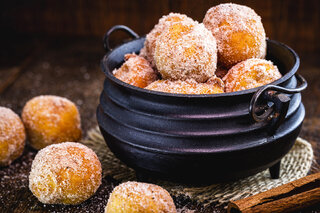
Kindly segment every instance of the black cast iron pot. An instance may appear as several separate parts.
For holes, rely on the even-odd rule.
[[[123,63],[125,53],[138,53],[143,46],[145,38],[140,38],[131,30],[124,26],[119,25],[110,29],[105,36],[104,45],[108,52],[102,59],[101,66],[106,77],[97,112],[97,118],[100,129],[110,149],[118,158],[137,171],[138,175],[143,177],[149,175],[172,180],[193,183],[214,182],[240,178],[255,174],[270,167],[271,178],[278,178],[281,158],[291,149],[300,131],[305,115],[305,110],[301,100],[301,91],[306,88],[307,83],[300,75],[296,74],[299,66],[299,58],[295,52],[284,44],[271,40],[267,40],[267,58],[277,65],[283,77],[271,84],[248,90],[236,92],[219,94],[197,95],[171,94],[147,90],[129,85],[119,80],[112,75],[112,71]],[[127,32],[135,38],[131,41],[123,44],[112,50],[110,49],[108,39],[112,32],[119,29]]]

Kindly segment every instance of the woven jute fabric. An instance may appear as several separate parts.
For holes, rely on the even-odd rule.
[[[306,141],[300,138],[298,138],[289,153],[281,160],[281,177],[278,179],[271,179],[268,170],[263,171],[257,174],[237,181],[224,183],[214,184],[206,186],[196,187],[192,187],[164,181],[155,180],[154,183],[159,185],[168,190],[171,195],[177,196],[181,195],[188,196],[191,200],[199,202],[204,205],[208,205],[215,202],[218,205],[224,205],[231,200],[235,200],[247,197],[273,188],[306,176],[311,167],[313,156],[313,151],[311,145]],[[137,180],[135,171],[127,166],[114,156],[107,146],[98,128],[95,128],[88,131],[88,137],[81,142],[94,150],[98,156],[101,162],[104,176],[108,175],[121,182]]]

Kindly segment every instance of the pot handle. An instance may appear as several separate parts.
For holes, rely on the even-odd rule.
[[[291,99],[285,94],[292,94],[299,93],[307,88],[307,83],[305,79],[300,75],[296,73],[296,77],[300,85],[295,88],[286,88],[275,85],[267,85],[258,90],[253,96],[251,100],[249,108],[249,112],[253,120],[257,122],[268,121],[270,122],[270,129],[269,133],[272,134],[275,132],[282,123],[284,121],[288,111],[289,105]]]
[[[109,38],[112,33],[119,30],[124,31],[128,34],[135,39],[140,37],[139,36],[139,35],[133,31],[133,30],[126,26],[122,25],[115,25],[106,32],[103,38],[104,49],[108,52],[112,50],[109,43]]]

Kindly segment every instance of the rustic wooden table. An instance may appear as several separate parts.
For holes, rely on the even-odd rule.
[[[0,51],[0,106],[9,107],[19,114],[27,100],[37,95],[52,94],[66,97],[75,102],[79,108],[82,118],[82,126],[84,134],[89,129],[96,126],[95,112],[104,77],[99,66],[100,60],[104,54],[101,40],[84,38],[49,38],[43,39],[15,37],[8,38],[15,42],[6,42]],[[0,168],[0,212],[103,212],[109,195],[117,181],[109,177],[104,178],[102,185],[92,198],[80,205],[76,206],[48,205],[41,204],[28,189],[28,177],[32,160],[37,152],[26,146],[23,156],[8,167]],[[310,173],[320,171],[316,163],[320,164],[320,90],[320,67],[319,55],[302,55],[300,72],[307,80],[309,84],[308,89],[303,92],[303,102],[306,108],[306,117],[300,136],[308,140],[313,145],[315,156],[315,162]],[[213,205],[204,208],[201,204],[194,203],[183,197],[174,198],[178,208],[189,209],[199,212],[225,212],[223,208],[217,208]],[[311,211],[316,212],[320,211],[320,206],[303,211],[307,212]]]

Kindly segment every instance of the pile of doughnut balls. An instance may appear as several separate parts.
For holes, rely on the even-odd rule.
[[[29,189],[37,198],[41,202],[47,204],[55,204],[74,205],[79,204],[90,198],[98,189],[101,184],[102,176],[102,170],[100,161],[94,151],[82,144],[77,142],[81,139],[81,124],[79,111],[73,102],[65,98],[51,95],[46,95],[33,98],[26,103],[22,111],[22,119],[14,112],[10,109],[5,107],[0,107],[0,167],[7,166],[22,155],[24,148],[26,139],[28,138],[28,145],[34,149],[39,150],[32,163],[31,170],[29,176]],[[157,185],[138,182],[125,182],[116,187],[110,196],[105,212],[176,212],[176,208],[170,194],[164,189]]]
[[[122,81],[134,86],[151,90],[170,93],[191,94],[214,94],[228,92],[233,92],[255,88],[272,82],[278,79],[282,76],[278,69],[271,61],[265,60],[267,46],[266,43],[266,34],[259,15],[256,14],[254,10],[246,6],[230,3],[218,5],[209,9],[205,15],[202,24],[185,15],[177,13],[171,13],[162,17],[150,32],[146,35],[146,39],[143,47],[138,55],[133,53],[125,55],[125,61],[121,67],[113,71],[113,75]]]
[[[8,166],[16,159],[22,155],[24,149],[26,138],[28,138],[28,145],[34,149],[39,151],[33,160],[29,177],[29,187],[31,191],[42,203],[55,204],[59,203],[66,204],[78,204],[92,196],[100,186],[102,173],[100,161],[95,153],[87,147],[77,142],[81,139],[81,124],[79,112],[75,104],[66,98],[50,95],[46,95],[33,98],[26,103],[22,111],[22,119],[9,108],[0,107],[0,166]]]

